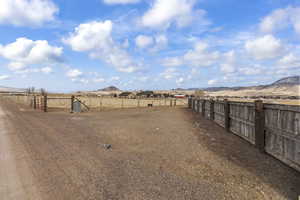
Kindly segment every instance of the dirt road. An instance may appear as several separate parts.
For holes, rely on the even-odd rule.
[[[176,109],[168,108],[132,109],[80,114],[58,113],[44,113],[20,106],[0,99],[0,198],[5,200],[16,199],[20,200],[29,199],[87,199],[120,200],[195,199],[297,199],[300,192],[300,174],[267,155],[261,154],[252,146],[238,137],[228,133],[213,123],[203,119],[198,123],[200,117],[183,108]],[[111,148],[107,149],[105,144],[112,144]]]

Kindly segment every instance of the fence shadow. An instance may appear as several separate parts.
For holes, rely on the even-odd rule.
[[[248,171],[262,182],[270,186],[280,193],[288,199],[298,199],[298,195],[300,195],[300,173],[284,164],[278,160],[267,154],[262,153],[251,144],[235,134],[227,132],[225,129],[214,122],[202,117],[200,113],[192,113],[190,109],[186,109],[185,112],[193,123],[197,123],[197,128],[195,134],[201,144],[205,145],[207,149],[221,157]],[[214,145],[211,145],[211,137],[215,138]],[[208,134],[200,134],[200,132],[206,133]]]

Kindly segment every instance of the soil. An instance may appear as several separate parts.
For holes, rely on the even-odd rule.
[[[77,114],[72,114],[65,112],[56,112],[44,113],[1,99],[0,104],[0,199],[9,200],[59,199],[148,200],[170,199],[174,200],[211,199],[297,199],[300,194],[300,173],[268,155],[261,153],[254,147],[234,134],[228,133],[222,128],[210,121],[204,119],[186,108],[156,108],[125,109]]]

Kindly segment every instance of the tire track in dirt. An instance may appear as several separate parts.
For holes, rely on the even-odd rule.
[[[33,182],[32,175],[29,169],[26,161],[22,158],[18,159],[16,154],[14,150],[18,150],[18,152],[23,152],[22,146],[18,147],[15,147],[11,137],[12,137],[12,131],[10,121],[7,119],[8,113],[5,112],[0,105],[0,178],[0,193],[1,199],[9,200],[12,199],[39,199],[39,194],[36,189]],[[21,163],[18,167],[17,163]],[[21,171],[19,171],[19,167],[21,167]]]

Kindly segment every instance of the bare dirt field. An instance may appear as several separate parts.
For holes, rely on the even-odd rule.
[[[82,114],[70,114],[66,112],[57,112],[45,113],[37,111],[0,99],[0,199],[9,200],[42,199],[73,199],[125,200],[192,199],[252,199],[297,199],[300,192],[300,173],[286,166],[268,155],[260,153],[252,146],[237,136],[226,132],[213,122],[203,119],[185,108],[152,108],[128,109],[86,113]],[[111,148],[107,149],[105,144],[112,144]]]

